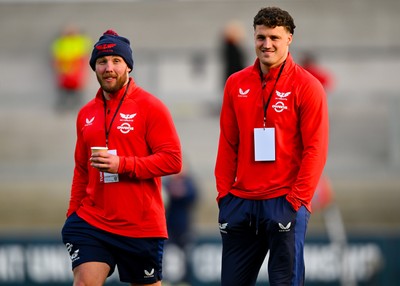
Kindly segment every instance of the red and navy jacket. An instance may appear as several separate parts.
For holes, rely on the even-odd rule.
[[[75,153],[75,166],[71,190],[70,202],[67,216],[75,212],[90,224],[106,231],[125,236],[134,237],[168,237],[167,232],[164,206],[161,193],[161,176],[177,173],[181,170],[182,163],[180,142],[170,113],[166,106],[157,98],[141,88],[130,77],[130,83],[122,104],[118,110],[118,106],[127,86],[111,96],[111,100],[103,101],[102,88],[98,90],[96,97],[81,109],[78,115],[76,124],[77,138]],[[108,140],[108,150],[115,150],[120,159],[120,163],[118,171],[119,182],[111,183],[105,183],[101,173],[90,165],[91,146],[106,146],[106,127],[109,131]]]
[[[276,81],[281,67],[273,68],[264,77],[260,71],[260,63],[258,58],[254,64],[230,76],[225,85],[223,102],[220,118],[220,137],[215,169],[216,184],[218,193],[217,202],[229,193],[245,199],[262,200],[285,195],[295,210],[299,209],[302,204],[311,212],[311,200],[327,159],[329,126],[328,121],[328,112],[325,92],[320,82],[308,72],[294,62],[289,53],[278,81]],[[254,128],[262,128],[264,123],[264,106],[271,94],[271,98],[266,113],[266,127],[275,127],[275,161],[262,162],[254,160]]]

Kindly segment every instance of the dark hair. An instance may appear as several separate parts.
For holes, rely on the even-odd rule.
[[[288,31],[292,34],[294,34],[294,30],[296,26],[295,26],[293,18],[291,16],[288,12],[277,7],[267,7],[261,9],[254,18],[253,24],[254,30],[257,25],[263,25],[269,27],[274,28],[278,26],[283,26]]]

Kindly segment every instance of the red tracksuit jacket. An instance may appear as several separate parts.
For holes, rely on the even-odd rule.
[[[220,117],[220,137],[215,169],[215,173],[218,195],[217,200],[230,193],[241,198],[259,200],[272,198],[284,195],[296,211],[303,205],[311,211],[311,200],[324,167],[327,158],[328,146],[328,112],[325,92],[319,81],[301,67],[295,63],[289,53],[280,77],[276,83],[280,67],[273,69],[263,78],[260,74],[259,59],[254,64],[232,75],[227,81],[224,92],[223,104]],[[276,160],[271,162],[256,162],[254,158],[254,128],[263,128],[264,116],[263,106],[273,91],[267,111],[266,127],[275,127],[275,138]]]
[[[130,237],[162,237],[167,238],[167,232],[164,207],[161,194],[161,176],[177,173],[181,170],[181,148],[178,136],[171,116],[167,108],[159,99],[137,86],[131,77],[127,93],[118,112],[117,108],[125,91],[126,87],[114,94],[105,107],[101,89],[98,90],[96,97],[81,109],[77,118],[77,139],[75,153],[75,166],[69,206],[67,216],[75,212],[90,224],[106,231]],[[108,146],[109,150],[115,150],[120,158],[120,164],[118,172],[119,182],[113,183],[104,183],[104,178],[98,170],[90,166],[91,146],[106,146],[105,125],[108,129],[115,114],[109,133]]]

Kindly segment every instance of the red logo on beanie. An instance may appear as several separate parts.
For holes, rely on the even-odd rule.
[[[95,48],[100,51],[111,49],[117,45],[118,44],[112,43],[108,44],[104,44],[96,46]]]

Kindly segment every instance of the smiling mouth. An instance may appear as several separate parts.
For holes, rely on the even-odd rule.
[[[274,50],[270,50],[262,49],[261,52],[264,53],[274,53]]]

